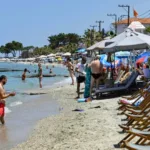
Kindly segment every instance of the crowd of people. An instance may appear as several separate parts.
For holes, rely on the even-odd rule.
[[[110,86],[111,86],[109,82],[107,86],[107,82],[106,84],[108,78],[112,78],[115,83],[123,84],[131,75],[133,70],[137,71],[142,79],[142,78],[146,79],[150,78],[150,75],[149,66],[146,64],[137,65],[137,67],[132,67],[128,64],[124,65],[125,64],[121,64],[119,67],[113,68],[110,67],[106,68],[104,67],[100,60],[100,58],[101,57],[97,56],[89,63],[88,64],[85,57],[82,57],[81,62],[75,61],[75,63],[74,64],[70,58],[67,58],[66,61],[66,65],[68,68],[72,82],[71,85],[74,85],[75,81],[74,82],[74,77],[76,78],[77,88],[77,98],[80,98],[80,84],[83,83],[86,85],[86,79],[89,78],[89,73],[87,77],[86,72],[86,68],[90,68],[90,78],[88,81],[90,80],[90,84],[88,85],[90,90],[89,90],[90,92],[89,97],[93,98],[92,94],[93,88],[93,87],[97,87],[95,88],[98,89],[101,82],[106,87]],[[88,97],[83,97],[86,98]]]
[[[92,61],[90,62],[92,63],[87,63],[87,61],[86,57],[82,57],[81,62],[76,61],[74,64],[72,62],[70,58],[67,58],[66,63],[67,68],[68,66],[68,70],[70,74],[70,76],[72,80],[71,86],[72,85],[74,85],[74,77],[76,78],[77,88],[77,97],[75,98],[80,98],[80,84],[82,83],[86,84],[86,78],[89,78],[86,75],[86,68],[90,68],[91,70],[91,81],[90,85],[92,86],[89,87],[90,91],[90,95],[92,98],[92,91],[95,81],[98,88],[99,82],[101,77],[103,77],[103,64],[99,61],[99,57],[97,57]]]

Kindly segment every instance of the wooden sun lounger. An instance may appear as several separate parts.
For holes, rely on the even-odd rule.
[[[126,149],[127,148],[130,150],[150,150],[150,145],[140,145],[134,144],[127,142],[125,142]]]
[[[148,93],[144,100],[143,100],[139,106],[127,105],[126,104],[124,108],[123,106],[123,110],[120,114],[119,112],[118,115],[123,115],[126,111],[135,112],[135,114],[137,114],[141,112],[143,109],[143,111],[146,109],[144,109],[150,101],[150,93]]]
[[[129,100],[131,100],[137,97],[142,94],[143,94],[144,90],[150,86],[150,82],[148,82],[141,90],[141,88],[135,92],[130,96],[122,96],[122,98]]]
[[[127,125],[120,125],[118,126],[124,130],[122,131],[126,131],[130,129],[128,128],[135,128],[139,130],[143,130],[147,128],[150,124],[150,114],[149,116],[150,111],[150,109],[148,112],[143,115],[129,115],[128,113],[128,117],[131,119],[125,124]]]
[[[136,144],[144,144],[148,142],[149,144],[150,140],[150,132],[148,131],[142,131],[131,128],[128,132],[127,130],[128,133],[129,134],[118,143],[118,146],[122,148],[125,147],[125,143],[128,142],[129,142],[136,138],[137,136],[138,138],[135,143]]]

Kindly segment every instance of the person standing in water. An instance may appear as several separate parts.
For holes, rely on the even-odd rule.
[[[43,78],[42,71],[42,67],[40,63],[38,65],[39,69],[38,67],[38,71],[39,83],[41,89],[42,87],[42,76]]]
[[[26,72],[30,73],[30,71],[29,71],[25,68],[23,73],[22,76],[22,80],[25,81],[26,77]]]
[[[7,77],[3,75],[1,76],[0,77],[0,122],[3,124],[5,124],[4,116],[5,114],[5,99],[11,96],[15,96],[15,93],[14,92],[7,94],[5,93],[4,86],[7,82]]]
[[[70,58],[67,58],[67,62],[66,65],[68,68],[69,74],[70,72],[70,76],[72,80],[71,86],[72,85],[74,85],[74,67],[72,63]]]

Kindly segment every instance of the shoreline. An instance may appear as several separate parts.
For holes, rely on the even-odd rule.
[[[47,95],[58,102],[60,106],[59,111],[61,113],[54,116],[47,117],[39,121],[34,128],[34,129],[30,134],[29,139],[21,144],[20,144],[11,150],[30,150],[28,149],[35,150],[47,150],[51,149],[56,150],[80,150],[84,149],[89,150],[93,149],[94,150],[111,150],[116,149],[113,145],[117,143],[125,136],[117,132],[121,131],[118,125],[121,121],[121,117],[117,115],[117,100],[120,98],[115,98],[103,100],[95,101],[87,103],[79,103],[74,99],[76,96],[76,86],[64,85],[58,86],[49,91]],[[83,109],[83,112],[79,112],[71,111],[75,109]],[[102,108],[93,108],[99,106]]]

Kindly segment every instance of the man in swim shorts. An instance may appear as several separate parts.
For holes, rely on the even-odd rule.
[[[4,116],[5,114],[5,99],[11,96],[15,96],[15,93],[14,92],[7,94],[5,93],[4,86],[7,82],[7,77],[3,75],[1,76],[0,77],[0,122],[3,124],[5,124]]]
[[[99,84],[100,77],[104,76],[103,75],[103,65],[100,61],[98,56],[94,59],[96,60],[93,60],[89,66],[90,68],[91,66],[91,80],[90,93],[91,97],[92,95],[92,91],[95,81],[96,83],[96,88],[98,88]]]

